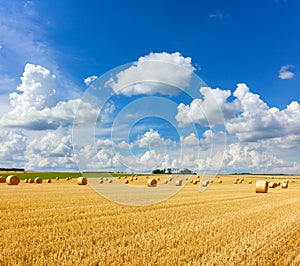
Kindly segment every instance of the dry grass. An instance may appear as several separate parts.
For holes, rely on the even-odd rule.
[[[233,185],[233,177],[221,176],[223,183],[213,182],[206,192],[200,193],[197,186],[189,183],[176,195],[169,200],[156,205],[144,207],[128,207],[115,204],[102,198],[88,186],[78,186],[76,180],[53,182],[50,186],[45,183],[38,186],[21,183],[17,186],[0,185],[1,200],[0,205],[1,214],[0,219],[0,265],[147,265],[300,265],[300,180],[290,183],[288,189],[274,189],[266,194],[255,194],[255,178],[251,177],[254,184],[249,185],[247,176],[244,183]]]

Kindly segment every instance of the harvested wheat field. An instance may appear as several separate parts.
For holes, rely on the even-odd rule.
[[[88,186],[78,186],[75,179],[67,181],[55,180],[51,183],[33,184],[22,182],[15,187],[0,183],[0,208],[1,212],[0,225],[0,265],[300,265],[300,179],[295,177],[286,190],[279,187],[269,189],[268,193],[255,193],[255,182],[265,177],[245,177],[243,182],[234,184],[235,176],[222,176],[218,177],[223,182],[214,181],[205,192],[198,192],[199,186],[189,182],[180,192],[168,200],[155,205],[140,207],[132,207],[116,204],[103,198]],[[281,181],[284,177],[273,178],[274,182]],[[251,178],[252,184],[248,184]]]

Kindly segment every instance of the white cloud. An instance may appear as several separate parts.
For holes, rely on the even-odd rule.
[[[69,100],[65,102],[61,101],[57,103],[55,77],[48,69],[38,65],[26,64],[23,75],[21,78],[21,83],[17,88],[20,93],[15,92],[10,94],[10,103],[12,110],[2,116],[0,120],[3,126],[12,127],[17,127],[34,130],[38,130],[55,129],[61,126],[65,127],[73,124],[73,121],[76,113],[76,123],[83,123],[88,122],[90,118],[97,117],[97,110],[92,107],[91,104],[83,102],[79,99]],[[82,107],[77,113],[77,108],[81,103]]]
[[[64,169],[62,170],[68,169],[72,170],[77,168],[73,157],[73,152],[71,138],[71,134],[69,129],[59,129],[54,131],[44,131],[43,133],[39,132],[38,136],[33,136],[27,144],[26,151],[26,155],[27,161],[25,165],[26,169],[36,170],[39,169]]]
[[[97,76],[93,75],[91,76],[90,76],[84,79],[84,82],[87,86],[91,83],[98,78]]]
[[[0,129],[0,137],[1,141],[0,150],[0,155],[1,167],[8,167],[5,165],[14,165],[11,167],[24,167],[23,163],[24,157],[24,153],[26,148],[26,144],[27,138],[22,131],[10,130],[6,130]]]
[[[202,87],[199,92],[203,95],[204,99],[194,99],[189,106],[182,103],[178,105],[178,112],[176,116],[176,120],[178,121],[180,126],[184,126],[190,123],[198,123],[204,126],[213,126],[217,124],[223,124],[226,120],[231,118],[240,110],[240,106],[238,101],[230,102],[232,103],[227,102],[227,99],[231,94],[230,90],[212,89],[208,87]]]
[[[299,162],[288,161],[283,159],[276,156],[270,151],[272,146],[265,146],[260,143],[234,143],[229,145],[227,151],[226,149],[224,167],[227,171],[236,172],[242,172],[249,171],[253,173],[298,173],[300,169],[300,165]]]
[[[173,95],[178,93],[178,88],[183,88],[189,85],[190,79],[192,74],[195,69],[192,65],[190,57],[184,57],[178,52],[170,54],[165,52],[160,53],[150,53],[149,55],[141,57],[133,65],[118,73],[115,81],[112,77],[107,83],[106,86],[111,86],[115,93],[119,94],[123,94],[128,96],[140,94],[145,94],[149,95],[157,93]]]
[[[270,108],[265,102],[260,99],[259,95],[251,93],[245,84],[239,84],[234,94],[234,95],[240,103],[242,109],[241,113],[236,115],[233,119],[228,120],[226,123],[226,127],[229,133],[234,134],[242,141],[257,141],[261,139],[265,139],[277,137],[281,137],[293,134],[300,135],[300,107],[297,102],[293,102],[287,106],[287,108],[281,111],[276,108]]]
[[[211,13],[207,16],[212,19],[220,19],[220,20],[224,18],[226,16],[218,10],[215,11],[217,12]]]
[[[289,70],[295,66],[292,65],[285,65],[280,68],[278,77],[281,79],[292,79],[294,77],[294,73]]]

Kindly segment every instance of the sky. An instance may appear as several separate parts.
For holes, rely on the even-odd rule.
[[[300,2],[295,0],[229,1],[94,1],[47,0],[43,1],[12,1],[0,1],[0,167],[10,168],[14,167],[37,171],[82,171],[87,170],[141,172],[150,172],[156,168],[189,169],[198,173],[234,173],[243,172],[300,174],[300,17]]]

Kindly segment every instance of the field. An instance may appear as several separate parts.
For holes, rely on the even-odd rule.
[[[281,181],[285,178],[291,179],[288,189],[276,188],[269,189],[269,193],[255,194],[255,181],[266,178],[262,176],[243,176],[246,180],[241,184],[233,184],[234,176],[220,176],[222,184],[216,181],[204,192],[197,191],[199,186],[188,183],[180,192],[168,200],[154,205],[138,207],[133,207],[116,204],[103,198],[88,186],[78,186],[75,179],[54,181],[50,184],[27,184],[22,181],[17,187],[0,184],[0,237],[0,265],[300,265],[300,178],[296,177],[274,177],[273,181]],[[250,177],[254,183],[247,184]]]

